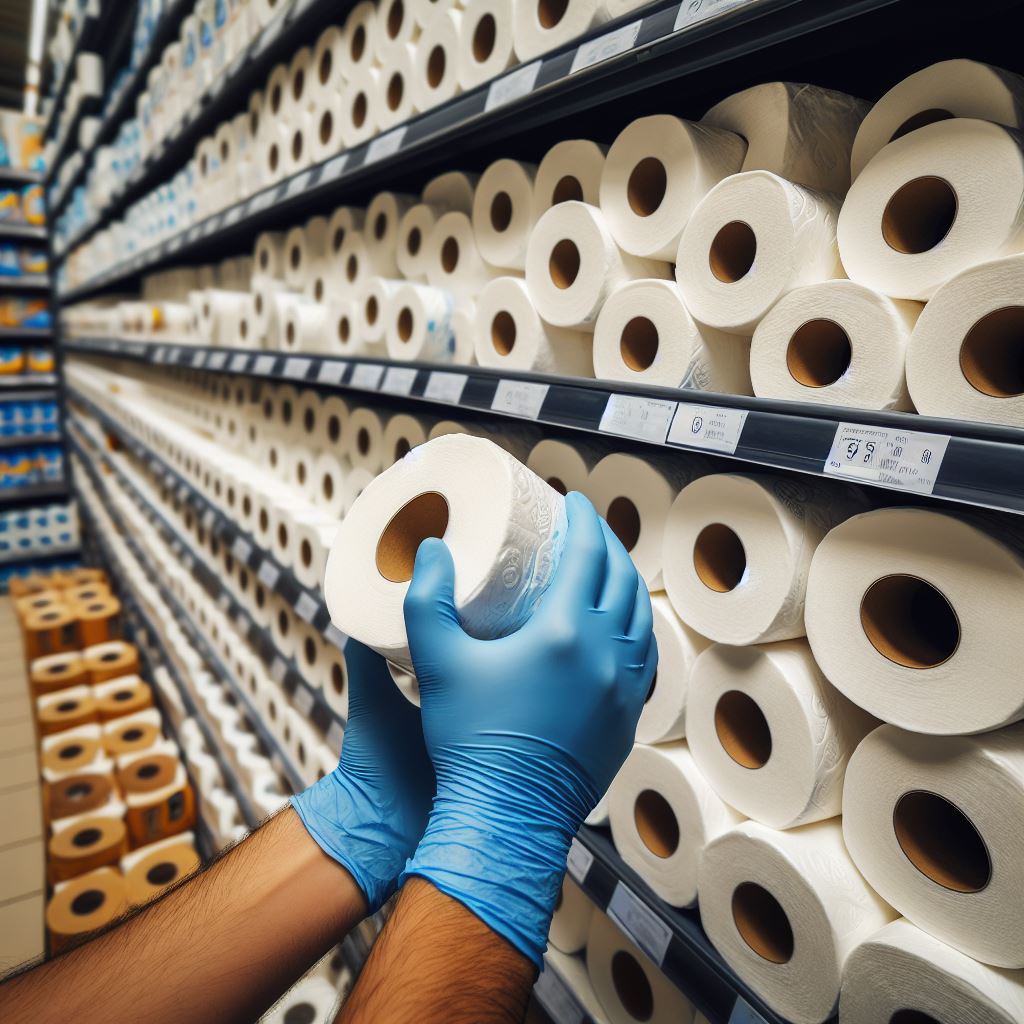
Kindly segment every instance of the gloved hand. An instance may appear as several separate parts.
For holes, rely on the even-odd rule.
[[[527,624],[511,636],[487,641],[470,638],[462,630],[453,601],[454,565],[444,542],[429,538],[420,545],[405,605],[407,632],[420,690],[423,732],[437,778],[437,793],[427,829],[402,878],[417,874],[460,902],[540,966],[571,840],[631,750],[636,725],[658,661],[649,594],[626,551],[584,496],[571,492],[566,501],[569,525],[565,545],[552,582]]]
[[[399,692],[382,657],[351,638],[344,647],[349,679],[349,712],[338,768],[290,800],[312,837],[324,851],[349,871],[366,897],[370,913],[375,912],[395,890],[399,874],[423,833],[434,793],[434,772],[424,746],[419,710]]]

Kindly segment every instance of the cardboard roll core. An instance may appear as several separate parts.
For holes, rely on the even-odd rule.
[[[106,752],[111,756],[117,756],[142,751],[152,746],[162,738],[160,727],[152,723],[128,723],[115,729],[104,736],[103,743]]]
[[[135,904],[147,902],[155,898],[184,877],[198,869],[201,861],[190,843],[182,841],[155,851],[138,861],[126,874],[126,885],[130,901]]]
[[[639,511],[633,501],[625,496],[618,496],[611,501],[605,513],[605,518],[612,531],[622,544],[627,552],[632,551],[639,541],[642,524]]]
[[[581,257],[578,247],[571,239],[562,239],[553,247],[549,259],[549,275],[552,282],[561,290],[567,290],[576,282],[581,266]]]
[[[680,833],[679,825],[671,806],[663,795],[654,790],[643,790],[637,797],[634,806],[634,819],[638,834],[649,851],[659,858],[666,859],[674,854],[679,845]]]
[[[732,897],[732,910],[734,922],[741,937],[752,950],[764,959],[777,964],[787,963],[792,958],[794,950],[794,936],[788,917],[781,905],[768,890],[753,882],[745,882],[736,887]]]
[[[623,328],[620,337],[620,356],[627,367],[637,372],[642,372],[650,368],[654,362],[659,348],[659,335],[656,325],[648,317],[638,316],[632,318]]]
[[[941,592],[925,580],[908,574],[894,574],[877,579],[864,593],[860,610],[861,625],[866,637],[879,654],[898,665],[914,669],[932,668],[942,664],[955,654],[959,646],[961,634],[959,620],[953,607]]]
[[[44,694],[91,682],[90,675],[84,659],[77,653],[47,656],[33,661],[30,666],[30,678],[33,691],[37,694]]]
[[[40,709],[37,716],[40,735],[50,735],[73,727],[98,721],[99,713],[95,702],[90,694],[60,699],[56,699]]]
[[[752,269],[756,257],[757,247],[757,239],[753,230],[746,222],[734,221],[723,226],[716,234],[709,249],[709,266],[714,277],[724,283],[735,283],[743,279]]]
[[[137,673],[139,665],[137,649],[131,643],[114,640],[83,651],[84,659],[93,685],[112,679]]]
[[[117,769],[117,779],[123,791],[128,794],[153,792],[171,785],[175,779],[179,763],[173,756],[162,754],[154,754],[134,760],[128,767]]]
[[[649,156],[640,160],[630,173],[627,183],[627,200],[631,209],[638,217],[649,217],[658,210],[664,200],[668,184],[667,171],[662,161],[655,157]]]
[[[46,909],[46,924],[49,931],[53,951],[60,951],[76,938],[106,925],[116,918],[127,906],[127,895],[124,880],[119,873],[110,868],[101,868],[74,879],[53,896]]]
[[[100,744],[98,740],[80,736],[71,736],[45,750],[42,755],[42,767],[60,773],[69,773],[86,766],[93,762],[100,754]]]
[[[551,205],[555,205],[571,201],[584,202],[583,188],[578,178],[570,174],[566,174],[557,182],[552,191]]]
[[[920,254],[935,248],[947,235],[955,223],[958,211],[958,198],[953,186],[943,179],[935,176],[922,176],[906,183],[892,194],[882,214],[881,231],[884,241],[894,251],[905,254]]]
[[[474,60],[479,63],[483,63],[489,59],[494,50],[497,37],[497,28],[495,18],[491,13],[486,13],[477,23],[472,36],[472,51]]]
[[[376,564],[379,573],[387,580],[400,583],[411,580],[416,553],[421,542],[428,537],[443,537],[448,525],[449,509],[447,501],[441,493],[430,491],[416,496],[394,514],[379,538],[376,551]]]
[[[722,747],[732,760],[743,767],[754,770],[764,767],[770,758],[773,746],[771,732],[767,721],[759,705],[747,694],[738,690],[731,690],[721,696],[715,708],[714,720],[717,737]]]
[[[729,593],[742,581],[747,566],[745,550],[739,537],[730,527],[721,523],[712,523],[702,529],[695,540],[693,554],[694,571],[705,586],[718,593]]]
[[[786,358],[788,372],[796,382],[806,387],[817,388],[830,386],[842,378],[849,369],[852,359],[852,346],[847,332],[835,321],[825,318],[818,318],[806,322],[793,333],[788,344]]]
[[[147,683],[136,677],[127,677],[122,685],[111,687],[111,692],[97,698],[97,706],[101,720],[108,721],[151,707],[153,703],[151,690]]]
[[[1017,397],[1024,393],[1024,304],[997,309],[978,320],[965,336],[961,345],[959,360],[961,372],[975,390],[990,397],[999,398]]]
[[[47,785],[47,810],[49,820],[55,821],[68,817],[89,812],[105,805],[114,794],[113,781],[109,775],[97,773],[82,773],[68,776]]]
[[[51,882],[62,881],[105,866],[115,866],[128,849],[127,832],[124,822],[119,818],[95,816],[83,819],[55,834],[50,840],[48,846],[48,871]]]
[[[649,1021],[653,1015],[654,1007],[654,995],[643,968],[632,954],[625,950],[619,950],[612,956],[611,969],[612,982],[619,999],[630,1015],[638,1021]]]

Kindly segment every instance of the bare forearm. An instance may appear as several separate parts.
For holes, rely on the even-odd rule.
[[[364,1024],[381,1021],[427,1024],[518,1024],[523,1019],[536,972],[527,958],[458,902],[443,894],[423,879],[411,878],[404,887],[393,916],[387,924],[336,1024]]]
[[[154,904],[93,941],[30,972],[14,978],[0,988],[0,1019],[50,1021],[73,1019],[80,1024],[108,1024],[145,1019],[152,1024],[251,1023],[366,913],[365,900],[349,874],[320,850],[290,808],[279,814],[228,854]]]

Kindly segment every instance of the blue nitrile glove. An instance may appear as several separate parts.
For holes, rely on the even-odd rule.
[[[417,874],[460,902],[540,966],[571,840],[631,750],[636,725],[658,661],[649,595],[626,551],[584,496],[571,492],[567,498],[568,530],[564,549],[552,582],[527,624],[511,636],[488,641],[471,638],[463,632],[453,603],[454,565],[444,541],[429,538],[420,545],[405,605],[407,632],[421,696],[423,734],[437,777],[437,794],[425,833],[402,878]]]
[[[309,833],[324,851],[349,871],[365,896],[372,914],[394,893],[399,875],[424,831],[435,787],[432,766],[424,746],[419,709],[403,697],[395,684],[382,657],[351,638],[344,646],[349,680],[349,711],[339,766],[335,770],[290,800]]]

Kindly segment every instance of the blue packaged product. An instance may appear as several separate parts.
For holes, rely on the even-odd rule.
[[[9,277],[15,277],[20,276],[22,272],[20,266],[19,251],[17,245],[10,243],[0,243],[0,276]]]

